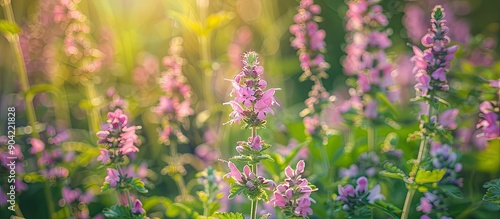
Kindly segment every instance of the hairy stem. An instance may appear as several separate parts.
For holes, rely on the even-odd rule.
[[[368,144],[369,151],[374,151],[375,149],[376,138],[375,133],[375,128],[373,124],[369,124],[371,125],[367,128],[367,132]]]
[[[425,130],[425,133],[422,133],[422,137],[419,149],[418,157],[413,166],[412,171],[410,174],[410,179],[414,177],[417,173],[419,169],[421,163],[425,158],[427,154],[428,147],[428,143],[432,140],[430,136],[428,136],[428,130]],[[410,210],[413,197],[416,191],[416,187],[412,185],[408,190],[405,200],[404,207],[403,207],[401,219],[407,219],[409,215]],[[431,124],[431,117],[433,116],[434,100],[434,92],[431,92],[429,102],[427,103],[428,107],[428,113],[427,124]]]
[[[258,201],[256,198],[255,200],[251,200],[251,210],[250,219],[256,219],[257,217],[257,207]],[[258,176],[258,172],[257,167],[258,164],[254,164],[256,165],[251,165],[251,169],[255,176]],[[257,137],[257,132],[256,127],[252,127],[252,139],[255,139],[256,135]]]
[[[125,188],[124,193],[127,199],[128,204],[130,209],[132,209],[133,205],[132,204],[131,197],[128,189],[126,189]],[[116,166],[120,176],[120,179],[123,175],[123,174],[120,164],[116,164]]]

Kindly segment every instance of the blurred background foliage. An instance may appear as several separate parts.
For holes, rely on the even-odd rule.
[[[216,159],[226,159],[233,155],[236,141],[248,138],[248,133],[235,126],[221,125],[228,120],[229,107],[221,105],[229,99],[230,83],[224,79],[233,77],[241,67],[239,55],[250,49],[259,52],[269,86],[283,88],[276,95],[282,107],[276,109],[276,116],[269,119],[268,129],[260,131],[260,135],[276,148],[275,163],[265,163],[265,167],[273,179],[279,181],[281,172],[290,161],[288,154],[299,151],[290,149],[294,144],[305,148],[306,137],[300,114],[312,82],[298,82],[302,72],[294,49],[290,47],[291,35],[288,28],[292,23],[298,2],[291,0],[195,0],[146,0],[142,1],[124,0],[81,0],[77,7],[87,16],[92,44],[102,52],[102,68],[90,78],[97,91],[96,102],[102,119],[107,111],[105,106],[110,100],[105,96],[109,88],[115,88],[119,95],[127,100],[130,120],[142,127],[142,146],[136,163],[146,162],[150,170],[148,174],[151,202],[170,204],[179,195],[172,179],[161,174],[167,149],[157,139],[159,121],[153,110],[161,93],[158,83],[162,56],[168,56],[169,42],[174,37],[182,37],[183,51],[181,55],[185,60],[184,73],[193,89],[193,106],[195,113],[185,127],[189,143],[179,146],[179,153],[186,153],[187,184],[195,188],[195,174],[210,164],[225,172],[224,165]],[[39,19],[51,19],[50,0],[11,0],[16,20],[22,30],[21,39],[31,85],[44,84],[55,87],[61,92],[54,97],[45,92],[35,96],[37,116],[42,123],[71,128],[72,143],[66,144],[64,150],[81,152],[75,163],[66,165],[72,175],[62,183],[98,191],[104,175],[104,169],[96,171],[94,159],[97,155],[95,137],[87,131],[89,124],[86,112],[89,106],[81,80],[73,75],[71,63],[64,55],[61,37],[65,32],[57,25],[39,26]],[[478,118],[478,110],[483,88],[477,85],[488,79],[499,79],[500,63],[497,58],[491,65],[480,67],[465,60],[468,53],[489,37],[497,41],[500,37],[500,1],[490,0],[449,1],[457,18],[467,23],[470,28],[470,38],[460,51],[461,61],[455,61],[450,78],[452,90],[448,102],[461,109],[460,126],[473,130]],[[412,68],[403,68],[406,58],[411,57],[411,48],[406,44],[415,43],[408,36],[404,25],[405,7],[413,5],[423,8],[427,13],[434,4],[448,1],[416,1],[382,0],[383,11],[388,17],[393,46],[388,49],[388,58],[402,68],[398,75],[403,96],[398,108],[397,129],[388,126],[378,131],[378,144],[403,149],[405,160],[416,158],[417,142],[406,142],[406,136],[419,128],[415,118],[419,109],[407,100],[414,96],[412,77],[408,75]],[[327,90],[334,92],[340,100],[348,98],[346,79],[341,65],[344,55],[345,38],[344,21],[347,5],[343,0],[315,0],[322,7],[320,28],[326,31],[327,61],[331,66],[324,84]],[[490,148],[486,151],[469,153],[478,150],[468,145],[457,145],[462,151],[462,161],[465,165],[464,176],[467,185],[464,189],[468,200],[457,204],[457,209],[468,207],[472,201],[479,200],[484,192],[481,184],[499,175],[500,161],[500,146]],[[14,104],[22,112],[23,106],[13,57],[7,40],[3,37],[0,41],[1,121],[4,125],[7,106]],[[366,139],[364,130],[354,130],[357,148],[350,152],[344,150],[345,140],[339,132],[328,138],[328,153],[334,167],[348,167],[366,148]],[[46,215],[41,184],[30,183],[29,189],[20,196],[21,209],[27,218],[40,218],[35,215]],[[402,203],[406,192],[402,184],[393,185],[387,181],[383,190],[392,193],[388,199],[394,203]],[[98,201],[89,205],[90,215],[94,215],[114,201],[110,195],[101,195]],[[321,188],[336,188],[336,184],[320,181],[320,162],[309,164],[309,174],[317,174],[318,179],[311,179]],[[314,208],[316,218],[325,218],[329,209],[322,206],[328,197],[315,197],[319,202]],[[321,157],[319,150],[309,146],[310,160]],[[151,212],[163,210],[156,216],[163,217],[166,210],[151,203]],[[26,158],[27,172],[37,170],[32,164],[34,158]],[[18,113],[18,126],[27,125],[27,119],[22,113]],[[57,200],[61,199],[57,185],[51,189]],[[475,217],[488,219],[488,214],[478,213]],[[241,211],[239,205],[233,203],[233,211]],[[28,145],[21,143],[23,151],[27,151]],[[169,214],[174,217],[179,213],[172,210]],[[28,136],[21,136],[21,142],[25,141]],[[500,52],[498,45],[493,52]],[[428,15],[423,20],[427,25]],[[194,204],[193,209],[202,208]],[[6,17],[0,11],[0,18]],[[5,126],[0,129],[5,134]],[[67,108],[56,108],[63,105]]]

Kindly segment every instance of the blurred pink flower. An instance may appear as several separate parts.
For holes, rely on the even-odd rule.
[[[45,143],[40,140],[35,138],[31,138],[30,141],[30,143],[32,146],[30,150],[31,155],[32,154],[36,154],[43,151],[45,148]]]

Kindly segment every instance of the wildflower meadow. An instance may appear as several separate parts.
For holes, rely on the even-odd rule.
[[[491,0],[116,0],[0,0],[0,123],[0,219],[164,219],[328,219],[332,218],[469,219],[500,219],[500,47],[496,45],[500,39],[500,2]]]

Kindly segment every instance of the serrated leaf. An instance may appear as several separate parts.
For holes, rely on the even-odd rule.
[[[429,171],[421,169],[417,172],[417,174],[415,178],[415,182],[418,184],[432,183],[439,182],[442,178],[446,172],[446,169],[442,169]]]
[[[144,181],[143,183],[140,178],[133,178],[133,180],[131,180],[128,184],[133,188],[134,188],[141,193],[147,193],[148,191],[145,187]]]
[[[120,205],[114,205],[109,208],[105,208],[102,213],[106,218],[119,219],[128,219],[132,218],[132,215],[130,210],[128,207]]]
[[[246,187],[239,186],[235,185],[231,185],[230,193],[228,197],[230,199],[231,199],[238,195],[242,193]]]
[[[483,197],[483,200],[487,202],[491,202],[495,203],[500,206],[500,178],[498,179],[492,180],[484,184],[483,187],[487,189],[487,191]]]
[[[243,215],[241,213],[225,212],[216,212],[214,215],[219,219],[244,219]]]
[[[17,34],[21,32],[21,30],[17,24],[3,19],[0,19],[0,32],[2,32],[8,34],[13,34],[11,35]]]
[[[462,192],[459,187],[452,185],[442,185],[444,186],[440,186],[440,187],[447,195],[456,199],[463,199],[464,197]]]

